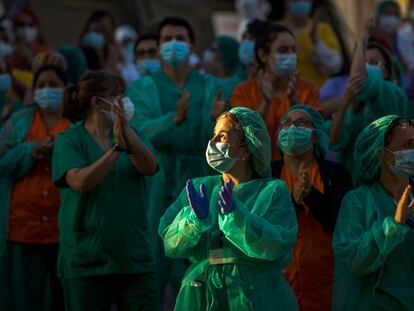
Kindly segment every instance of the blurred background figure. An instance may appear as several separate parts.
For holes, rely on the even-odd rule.
[[[134,64],[134,49],[135,43],[138,37],[137,33],[131,26],[127,25],[121,25],[116,28],[115,33],[115,41],[118,47],[120,53],[119,58],[118,68],[123,78],[128,84],[138,78],[137,71]]]
[[[156,34],[144,34],[140,35],[135,44],[134,50],[135,56],[136,69],[139,76],[142,77],[148,74],[153,73],[161,69],[160,55],[159,54],[158,38]]]

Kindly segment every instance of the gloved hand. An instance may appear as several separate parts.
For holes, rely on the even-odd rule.
[[[200,184],[200,195],[197,193],[191,180],[188,180],[186,184],[187,197],[190,204],[190,206],[192,210],[197,217],[198,218],[202,220],[206,218],[207,218],[209,210],[209,200],[207,196],[206,191],[204,184]]]
[[[221,208],[221,213],[225,215],[226,215],[230,213],[235,209],[235,205],[233,199],[232,191],[233,187],[232,182],[233,181],[229,180],[221,187],[220,194],[221,200],[219,200],[219,204]]]

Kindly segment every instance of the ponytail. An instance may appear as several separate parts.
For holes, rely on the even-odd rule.
[[[83,119],[82,112],[79,101],[77,97],[77,87],[75,86],[70,86],[65,88],[63,100],[62,111],[62,117],[67,119],[74,123]]]

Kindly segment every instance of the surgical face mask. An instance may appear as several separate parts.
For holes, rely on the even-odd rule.
[[[38,35],[38,31],[36,27],[30,26],[22,26],[16,29],[16,33],[19,38],[25,42],[30,43],[34,42],[36,39]]]
[[[138,61],[137,64],[136,68],[141,77],[142,76],[161,70],[161,65],[159,60],[157,59],[145,59],[147,60]]]
[[[225,173],[229,171],[235,164],[239,158],[234,158],[229,155],[229,151],[230,147],[235,146],[240,146],[245,144],[230,145],[226,143],[217,142],[209,141],[206,152],[206,158],[209,165],[215,170],[221,173]]]
[[[63,88],[42,88],[44,89],[39,89],[35,91],[34,95],[34,99],[40,108],[47,110],[56,110],[60,109],[62,102],[63,92]]]
[[[383,76],[382,67],[378,65],[372,65],[367,63],[366,65],[366,69],[370,74],[374,76],[379,77],[382,79],[383,79]]]
[[[297,55],[293,53],[289,54],[280,54],[276,55],[275,60],[275,62],[272,69],[273,69],[274,73],[280,76],[289,76],[295,73],[297,66]]]
[[[9,44],[4,42],[0,42],[0,57],[4,57],[9,55],[12,54],[13,50],[12,46]]]
[[[122,101],[123,103],[124,109],[126,116],[126,118],[128,122],[133,118],[135,110],[134,108],[135,108],[132,102],[129,97],[123,97]],[[102,110],[106,115],[109,120],[113,123],[115,122],[115,114],[111,111]],[[99,98],[103,101],[111,105],[118,105],[117,103],[113,103],[103,98]]]
[[[102,49],[104,47],[105,43],[105,38],[103,34],[98,32],[92,31],[86,32],[82,39],[82,43],[84,46],[91,47],[98,49]]]
[[[387,162],[386,162],[390,168],[393,173],[397,176],[401,178],[408,178],[412,176],[414,176],[414,149],[410,149],[397,151],[394,152],[386,148],[389,151],[394,154],[395,159],[395,163],[396,164],[392,165]]]
[[[293,1],[290,6],[290,10],[291,14],[297,17],[305,17],[309,16],[312,10],[312,4],[310,1],[300,0],[298,1]]]
[[[160,54],[163,61],[172,67],[178,67],[185,63],[189,56],[190,50],[189,52],[189,47],[188,43],[181,41],[173,40],[162,44],[160,48]]]
[[[255,46],[254,42],[248,39],[244,39],[246,40],[243,40],[239,47],[238,54],[239,54],[239,58],[241,63],[246,66],[252,64],[254,60],[255,50]]]
[[[379,28],[387,34],[390,35],[396,33],[400,25],[400,21],[399,18],[394,15],[384,15],[380,17],[379,22]]]
[[[0,91],[1,93],[5,93],[9,91],[11,89],[12,85],[12,79],[10,75],[11,74],[5,73],[4,74],[0,74]]]
[[[294,156],[303,154],[313,148],[312,137],[313,130],[309,128],[298,128],[293,125],[288,128],[280,130],[278,137],[278,143],[283,153]]]

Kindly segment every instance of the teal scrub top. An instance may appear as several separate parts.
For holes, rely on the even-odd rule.
[[[145,179],[134,166],[126,153],[122,153],[110,173],[91,191],[82,193],[73,190],[66,184],[65,175],[70,169],[87,167],[103,156],[104,151],[85,128],[82,121],[58,136],[55,145],[52,161],[52,174],[54,183],[61,188],[61,205],[59,213],[60,247],[58,262],[58,276],[65,278],[71,278],[114,273],[133,273],[154,272],[155,268],[151,248],[150,229],[148,225],[148,205],[146,195]],[[139,135],[144,142],[148,143],[143,135]]]
[[[247,72],[245,67],[241,66],[240,66],[235,74],[229,78],[223,80],[222,93],[222,98],[227,99],[231,99],[232,97],[233,91],[235,87],[244,82],[247,81]]]
[[[175,310],[258,310],[262,311],[279,310],[297,310],[296,297],[281,271],[291,261],[291,252],[297,237],[297,226],[295,210],[287,186],[283,181],[269,178],[255,179],[236,185],[233,189],[233,196],[235,204],[235,210],[227,215],[219,213],[220,188],[224,185],[221,175],[194,179],[193,182],[196,189],[203,183],[210,201],[209,216],[203,220],[198,219],[192,211],[184,188],[178,198],[166,211],[160,222],[159,233],[163,240],[166,255],[175,258],[187,258],[192,262],[186,273],[176,303]],[[213,258],[224,258],[223,263],[208,261]]]
[[[398,225],[393,222],[396,209],[394,201],[386,192],[378,181],[370,185],[364,185],[349,193],[343,200],[333,237],[333,247],[335,255],[334,287],[333,294],[333,310],[414,310],[414,290],[413,286],[414,268],[414,230],[405,225]]]

